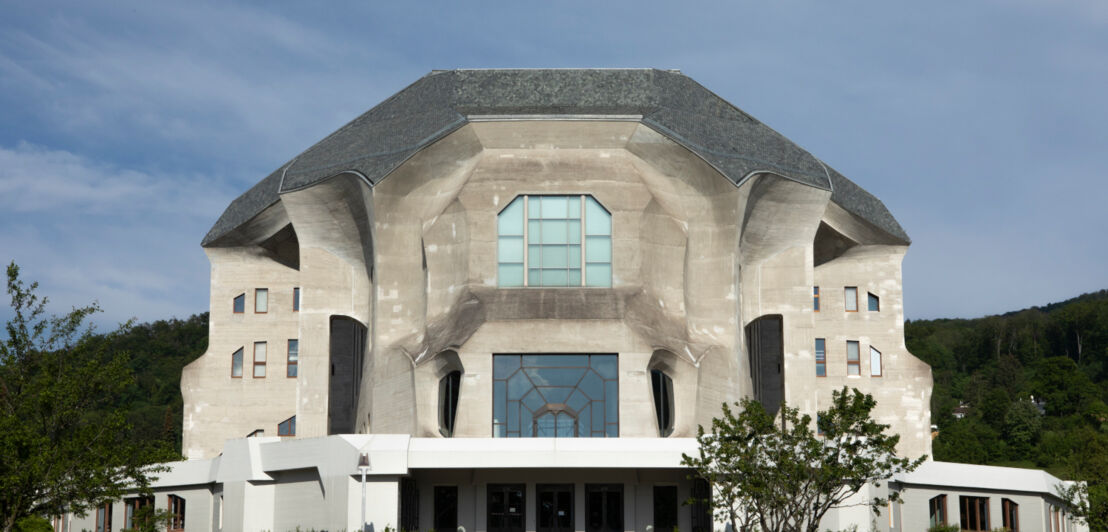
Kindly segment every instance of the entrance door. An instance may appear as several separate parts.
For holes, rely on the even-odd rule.
[[[487,526],[488,532],[524,532],[525,528],[524,522],[525,488],[524,484],[489,484],[487,490]]]
[[[536,486],[537,532],[573,532],[575,529],[573,513],[573,484],[564,484],[548,485],[540,484]]]
[[[619,484],[587,484],[585,488],[586,494],[586,532],[624,532],[623,509],[623,486]]]

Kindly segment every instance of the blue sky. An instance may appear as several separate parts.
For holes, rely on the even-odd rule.
[[[650,67],[676,68],[787,136],[882,199],[914,239],[903,268],[907,318],[973,317],[1051,302],[1108,286],[1108,179],[1108,4],[1100,0],[1075,1],[795,2],[454,2],[225,4],[197,2],[0,2],[0,261],[15,260],[52,300],[56,312],[97,299],[103,308],[102,328],[134,316],[143,322],[207,310],[209,265],[198,243],[230,200],[299,152],[432,69],[504,67]]]

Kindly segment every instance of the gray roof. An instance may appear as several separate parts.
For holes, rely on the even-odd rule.
[[[203,240],[202,245],[218,245],[217,240],[277,201],[280,193],[305,188],[342,172],[357,171],[375,185],[417,152],[466,124],[472,115],[639,115],[642,123],[692,151],[737,185],[754,173],[768,172],[832,192],[832,200],[898,240],[908,244],[909,238],[882,202],[789,140],[679,72],[653,69],[539,69],[535,70],[468,70],[434,71],[353,120],[275,171],[231,203]]]

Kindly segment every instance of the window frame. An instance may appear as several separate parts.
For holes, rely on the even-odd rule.
[[[267,352],[267,342],[263,341],[256,341],[254,344],[252,370],[252,378],[266,378],[267,374],[266,366],[268,357]],[[262,359],[259,363],[258,356],[259,352],[258,350],[259,344],[262,348]],[[262,372],[260,376],[258,374],[258,368],[260,367]]]
[[[186,500],[182,497],[170,493],[167,497],[167,510],[169,514],[169,521],[167,524],[167,532],[182,532],[185,530],[186,504]]]
[[[1012,500],[1007,498],[1002,498],[1002,526],[1007,528],[1011,532],[1019,532],[1019,504]]]
[[[112,502],[108,502],[96,507],[96,513],[93,525],[93,532],[111,532],[112,528]],[[101,527],[101,523],[103,523],[103,527]]]
[[[991,530],[990,507],[990,497],[970,496],[959,496],[960,518],[960,525],[963,531],[976,531],[987,532]],[[971,516],[975,522],[974,528],[970,528],[969,523]],[[983,507],[978,505],[983,502]]]
[[[947,501],[947,494],[940,494],[933,497],[928,500],[929,508],[928,516],[930,526],[946,526],[948,522]]]
[[[846,340],[847,348],[847,354],[846,358],[847,366],[847,377],[861,377],[860,360],[860,342],[856,340]],[[854,347],[855,360],[851,360],[851,347]],[[856,373],[851,373],[851,368],[855,368]]]
[[[820,287],[817,285],[813,287],[813,312],[820,312],[821,303],[820,296]]]
[[[231,378],[236,378],[240,379],[243,378],[244,370],[244,347],[240,347],[232,353]],[[238,358],[238,373],[236,376],[235,367],[235,361],[236,355]]]
[[[880,312],[880,297],[872,292],[867,291],[867,312]]]
[[[512,198],[497,214],[497,288],[612,288],[614,284],[613,237],[614,229],[612,212],[592,194],[582,193],[521,193]],[[531,227],[532,222],[538,222],[540,231],[545,220],[552,222],[562,221],[568,223],[575,222],[581,227],[577,243],[568,241],[564,244],[553,242],[542,242],[541,235],[537,242],[532,240]],[[578,201],[577,217],[558,218],[532,217],[532,200],[542,198],[567,198],[569,203]],[[537,269],[531,265],[531,248],[535,247],[541,258],[544,248],[564,246],[568,255],[572,247],[578,247],[579,264],[569,264],[567,257],[566,268],[543,268],[541,262]],[[519,234],[501,232],[500,217],[518,201],[522,201],[519,216],[523,219]],[[501,260],[500,246],[504,238],[519,239],[523,248],[520,262],[505,262]],[[607,233],[590,233],[587,215],[593,202],[606,216]],[[589,260],[589,242],[607,238],[607,261]],[[501,269],[505,266],[518,266],[522,268],[521,284],[503,284]],[[566,284],[542,284],[543,271],[554,271],[565,270],[567,277]],[[590,283],[589,266],[601,266],[607,265],[607,277],[598,284]],[[579,284],[569,284],[568,275],[575,270],[580,274]],[[537,272],[539,284],[531,284],[531,270]],[[590,248],[595,251],[601,248]]]
[[[444,375],[439,381],[438,409],[439,419],[439,431],[445,438],[453,437],[457,418],[457,408],[459,401],[462,372],[458,370],[453,370]]]
[[[668,437],[675,431],[675,401],[673,395],[673,380],[671,376],[660,368],[650,369],[651,383],[651,395],[654,408],[659,437]]]
[[[299,339],[287,339],[286,356],[286,378],[298,378],[299,343]],[[297,353],[295,359],[293,357],[293,352]],[[295,344],[295,350],[292,348]]]
[[[296,416],[294,415],[278,423],[277,436],[280,437],[296,437]]]
[[[232,298],[232,314],[245,314],[245,291]],[[237,310],[239,306],[239,303],[241,303],[241,310]]]
[[[883,353],[870,344],[870,377],[884,377],[883,368]],[[875,374],[873,364],[875,355],[876,353],[877,367]]]
[[[827,378],[826,345],[826,338],[815,338],[814,347],[815,353],[816,377],[821,378]]]
[[[857,286],[846,286],[844,289],[844,306],[845,312],[851,312],[855,313],[859,311],[858,294],[858,290]],[[851,309],[851,299],[853,299],[853,309]],[[853,291],[853,298],[850,297],[850,291]]]
[[[128,497],[124,499],[124,529],[132,530],[136,529],[135,524],[135,513],[142,508],[155,506],[154,496],[147,496],[145,497]]]
[[[268,314],[268,288],[255,288],[255,303],[254,314]],[[259,310],[259,300],[258,298],[259,294],[265,294],[264,300],[265,304],[264,309]]]
[[[292,312],[300,312],[300,301],[301,291],[300,287],[293,287],[293,293]]]

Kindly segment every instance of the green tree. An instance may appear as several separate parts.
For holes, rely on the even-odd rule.
[[[1004,416],[1004,436],[1014,452],[1021,456],[1025,456],[1029,454],[1032,448],[1038,441],[1042,427],[1042,420],[1039,411],[1030,401],[1020,400],[1011,404]]]
[[[23,517],[57,515],[65,511],[83,513],[96,504],[115,499],[127,491],[144,490],[161,468],[150,464],[177,458],[164,442],[136,440],[129,433],[125,410],[116,406],[120,396],[134,381],[126,354],[107,348],[115,334],[97,335],[84,322],[99,309],[95,304],[74,309],[62,316],[46,315],[47,300],[36,295],[37,283],[26,285],[19,279],[19,268],[13,263],[7,267],[7,290],[14,315],[6,325],[6,337],[0,341],[0,450],[0,524],[4,532],[10,532]]]
[[[758,402],[746,398],[737,405],[738,415],[724,403],[722,416],[713,420],[710,433],[698,427],[699,456],[683,455],[683,462],[711,484],[712,502],[718,517],[729,522],[734,531],[754,524],[768,531],[801,530],[816,532],[823,516],[868,484],[876,485],[898,473],[913,471],[924,459],[899,458],[894,450],[900,436],[885,433],[888,426],[877,423],[869,416],[876,403],[872,396],[845,388],[834,392],[830,409],[818,413],[818,425],[823,437],[813,434],[811,417],[783,404],[777,416],[770,416]],[[888,503],[888,498],[876,498],[869,503],[877,513]]]

